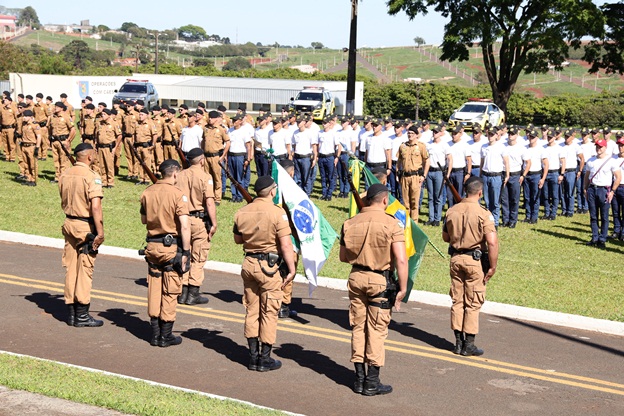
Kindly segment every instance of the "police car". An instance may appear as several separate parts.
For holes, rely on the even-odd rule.
[[[331,92],[322,87],[318,87],[308,86],[310,87],[305,87],[298,93],[296,97],[290,99],[290,110],[298,114],[311,113],[314,120],[319,121],[323,119],[328,114],[333,114],[335,110],[335,101]]]
[[[141,80],[127,79],[127,81],[121,86],[119,90],[115,90],[115,94],[112,100],[127,101],[143,100],[145,104],[145,108],[149,110],[158,104],[159,96],[153,84],[147,80]]]
[[[506,118],[504,112],[495,104],[490,100],[486,99],[472,98],[458,109],[453,112],[449,119],[449,124],[452,128],[457,125],[463,125],[466,130],[471,130],[473,125],[478,125],[483,129],[485,124],[489,122],[493,126],[497,126],[505,123]]]

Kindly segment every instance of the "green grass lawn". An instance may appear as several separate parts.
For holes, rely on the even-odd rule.
[[[0,385],[17,390],[23,390],[48,396],[115,410],[124,413],[136,415],[169,415],[173,416],[197,414],[226,415],[283,415],[283,412],[257,408],[230,400],[219,400],[202,395],[154,385],[144,382],[85,370],[31,358],[0,354]]]
[[[607,250],[601,251],[581,244],[590,239],[589,216],[585,214],[567,218],[559,217],[555,222],[541,221],[533,227],[520,222],[515,229],[500,228],[501,251],[498,272],[488,286],[488,300],[618,321],[624,321],[624,274],[621,269],[624,246],[621,242],[609,242]],[[0,229],[59,238],[63,218],[57,186],[47,182],[54,177],[52,161],[49,157],[47,162],[40,162],[40,179],[37,188],[24,187],[13,179],[18,173],[18,165],[0,161],[0,187],[2,194],[0,201]],[[140,223],[139,208],[139,197],[144,188],[117,178],[115,189],[105,189],[104,210],[106,245],[138,249],[144,245],[145,227]],[[234,244],[232,236],[233,215],[242,205],[229,202],[229,194],[218,209],[218,230],[213,241],[210,256],[211,260],[233,263],[241,263],[243,256],[242,248]],[[416,289],[446,294],[449,286],[448,258],[442,259],[432,248],[428,246],[416,283]],[[335,199],[328,202],[319,200],[318,185],[313,194],[313,199],[335,230],[339,231],[347,215],[347,199]],[[321,275],[329,277],[347,279],[350,267],[338,261],[338,244],[336,244]],[[423,226],[433,243],[446,253],[446,246],[442,241],[440,228]],[[426,197],[420,219],[426,221]],[[126,171],[123,165],[120,173],[125,176]]]
[[[121,44],[113,42],[93,39],[86,35],[82,36],[83,37],[64,34],[41,30],[32,32],[25,36],[13,41],[16,45],[29,46],[32,44],[37,44],[46,49],[50,49],[57,52],[64,46],[75,40],[80,40],[85,42],[91,49],[108,50],[119,50]]]

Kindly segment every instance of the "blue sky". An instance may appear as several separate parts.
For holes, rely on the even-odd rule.
[[[182,2],[167,0],[136,1],[118,0],[93,1],[39,0],[0,0],[0,4],[10,8],[30,6],[36,10],[41,23],[76,23],[89,19],[91,24],[104,24],[112,28],[119,28],[123,22],[129,21],[150,29],[164,30],[191,24],[203,27],[208,33],[230,38],[232,42],[244,43],[249,41],[270,44],[277,42],[281,44],[310,46],[310,42],[320,42],[331,48],[348,47],[351,0],[275,1],[240,0],[228,1],[217,1],[205,0]],[[413,38],[420,35],[428,44],[439,44],[442,39],[445,19],[432,10],[426,17],[420,17],[410,22],[406,15],[388,16],[386,0],[362,0],[359,6],[358,31],[358,47],[373,47],[414,45]]]

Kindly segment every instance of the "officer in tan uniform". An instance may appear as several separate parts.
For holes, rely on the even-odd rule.
[[[190,167],[179,173],[176,185],[188,198],[191,232],[191,264],[189,272],[184,274],[182,292],[177,303],[191,305],[208,303],[208,298],[200,296],[200,287],[204,279],[204,266],[208,256],[212,238],[217,229],[217,221],[215,204],[213,178],[204,171],[205,158],[203,152],[200,148],[194,148],[188,152],[187,157]]]
[[[22,141],[22,131],[24,122],[23,113],[27,108],[27,104],[24,102],[18,103],[18,110],[16,118],[16,128],[14,133],[16,140],[16,153],[18,165],[20,173],[16,178],[18,180],[25,180],[26,178],[25,174],[27,167],[23,156],[21,143]]]
[[[221,181],[222,170],[219,162],[227,163],[226,156],[230,147],[230,139],[226,131],[218,124],[221,117],[220,113],[216,111],[209,111],[209,121],[204,130],[204,139],[202,143],[202,147],[206,160],[205,166],[206,172],[212,176],[215,187],[214,191],[215,195],[215,201],[216,205],[220,204],[222,196],[222,179]]]
[[[179,108],[179,114],[176,118],[180,123],[182,128],[187,127],[188,127],[189,124],[188,119],[188,107],[186,104],[182,104]]]
[[[5,161],[14,162],[16,157],[16,140],[15,133],[17,125],[17,106],[13,104],[11,97],[5,96],[3,99],[3,104],[0,108],[1,138],[5,151]]]
[[[123,122],[122,129],[124,149],[128,166],[128,174],[126,178],[130,180],[138,179],[138,171],[139,167],[133,152],[130,147],[134,145],[134,136],[138,119],[138,113],[132,106],[128,106],[125,114],[123,118]]]
[[[36,186],[36,181],[38,174],[38,160],[39,152],[42,140],[42,136],[41,131],[44,130],[34,120],[34,113],[30,110],[25,110],[23,113],[24,123],[22,129],[22,136],[20,144],[25,166],[25,181],[21,185],[32,186]]]
[[[485,299],[486,284],[496,271],[498,256],[498,239],[492,214],[486,209],[480,206],[479,201],[483,194],[483,179],[479,177],[470,177],[466,182],[465,187],[466,197],[459,203],[450,208],[447,212],[442,234],[443,240],[449,243],[451,287],[450,294],[452,298],[451,317],[451,327],[455,332],[456,343],[453,353],[465,356],[482,355],[483,351],[475,346],[474,341],[479,329],[479,312]]]
[[[61,146],[64,146],[66,149],[71,150],[71,145],[76,133],[75,127],[72,121],[67,117],[65,105],[61,102],[56,102],[55,105],[54,113],[50,120],[50,126],[51,134],[50,139],[53,152],[53,157],[55,168],[55,179],[50,182],[56,183],[62,172],[64,172],[71,164]]]
[[[425,144],[419,141],[421,133],[418,126],[413,126],[408,129],[408,142],[401,144],[398,151],[397,168],[399,172],[404,203],[409,212],[412,219],[418,224],[419,204],[422,185],[428,173],[430,163],[429,159],[429,155]]]
[[[114,159],[115,149],[121,146],[121,142],[122,136],[120,127],[112,118],[112,110],[105,108],[101,114],[101,118],[97,121],[96,128],[96,139],[98,155],[99,171],[103,178],[103,188],[114,188]]]
[[[85,142],[93,145],[95,140],[96,120],[94,113],[96,107],[90,103],[85,105],[84,113],[81,117],[80,129],[82,142]]]
[[[47,160],[47,152],[50,147],[49,136],[49,132],[47,126],[50,114],[49,108],[43,101],[43,93],[36,93],[36,102],[33,108],[34,117],[34,121],[41,127],[40,133],[42,138],[41,148],[39,154],[39,160]]]
[[[161,109],[158,105],[151,108],[152,114],[150,120],[153,124],[157,132],[157,136],[154,142],[153,157],[153,166],[156,171],[160,163],[164,160],[163,156],[162,135],[164,122],[164,118],[161,114]]]
[[[147,166],[151,166],[152,162],[153,146],[158,136],[158,133],[154,124],[149,119],[149,112],[145,109],[141,109],[139,112],[139,120],[136,125],[134,135],[133,145],[136,149],[138,154]],[[136,183],[139,184],[147,185],[149,178],[142,168],[140,173],[141,181]],[[139,177],[138,169],[141,169],[140,164],[136,163],[135,166],[135,172]]]
[[[270,176],[262,176],[256,180],[254,188],[257,195],[253,202],[236,211],[233,230],[235,244],[242,244],[245,252],[245,259],[242,266],[241,276],[243,280],[244,288],[243,302],[246,310],[244,333],[248,341],[250,352],[249,370],[264,372],[281,368],[281,362],[270,357],[272,347],[276,340],[278,313],[282,299],[284,286],[293,280],[296,272],[291,239],[291,231],[287,215],[283,209],[272,203],[277,191],[277,186]],[[285,262],[289,271],[284,280],[280,277],[279,268],[280,258]]]
[[[340,248],[340,260],[352,265],[348,283],[350,303],[349,318],[352,329],[352,349],[351,360],[355,367],[356,380],[353,387],[354,392],[369,396],[392,393],[392,386],[381,384],[379,378],[380,367],[384,366],[385,360],[384,342],[388,333],[392,305],[399,311],[400,303],[406,294],[407,276],[407,262],[404,231],[399,222],[393,217],[385,213],[389,198],[387,186],[380,184],[373,184],[367,191],[367,205],[355,216],[344,223],[341,231]],[[391,276],[393,268],[397,270],[398,282],[394,283]],[[365,363],[368,363],[368,373],[365,372]],[[396,300],[392,301],[396,293]]]
[[[125,113],[125,110],[121,108],[121,103],[117,100],[113,100],[113,109],[111,109],[111,117],[115,123],[119,126],[120,130],[123,129],[123,121]],[[119,175],[119,171],[121,164],[121,155],[123,147],[123,144],[116,147],[114,157],[114,163],[115,167],[114,172],[115,176]]]
[[[178,159],[178,154],[176,149],[179,145],[179,140],[182,130],[182,122],[175,117],[175,110],[170,108],[167,111],[163,125],[162,136],[162,142],[164,157],[166,159]]]
[[[141,220],[147,229],[145,256],[148,265],[148,311],[152,331],[151,346],[166,347],[181,344],[182,338],[172,335],[172,330],[176,316],[177,297],[182,293],[182,276],[188,269],[190,258],[190,226],[187,196],[175,186],[180,169],[178,161],[168,159],[159,166],[162,179],[145,189],[141,196]]]
[[[80,143],[74,151],[77,160],[76,165],[64,171],[59,180],[59,188],[61,199],[61,204],[66,217],[62,230],[65,240],[62,262],[66,270],[64,298],[69,312],[67,324],[76,327],[94,327],[103,326],[103,321],[94,319],[89,313],[90,303],[90,294],[92,286],[93,270],[98,248],[104,241],[103,217],[101,201],[103,197],[100,177],[89,168],[95,159],[95,153],[92,146],[86,143]]]
[[[72,123],[73,123],[75,117],[75,113],[74,108],[68,101],[67,98],[67,94],[63,93],[60,96],[61,101],[65,106],[66,107],[64,111],[66,112]]]

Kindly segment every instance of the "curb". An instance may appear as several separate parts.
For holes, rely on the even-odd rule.
[[[619,322],[576,315],[487,301],[482,308],[483,313],[514,319],[536,322],[620,336],[624,336],[624,322]],[[60,239],[19,233],[0,230],[0,241],[61,249],[64,247],[64,240]],[[446,295],[422,291],[411,291],[409,301],[450,308],[451,304],[450,296]],[[100,254],[140,260],[144,259],[136,250],[102,245],[99,250]],[[234,274],[240,274],[242,265],[211,261],[207,261],[205,268],[211,270]],[[338,290],[347,291],[346,280],[319,276],[317,280],[318,286]],[[307,283],[307,279],[303,276],[298,274],[294,281],[300,283]]]

